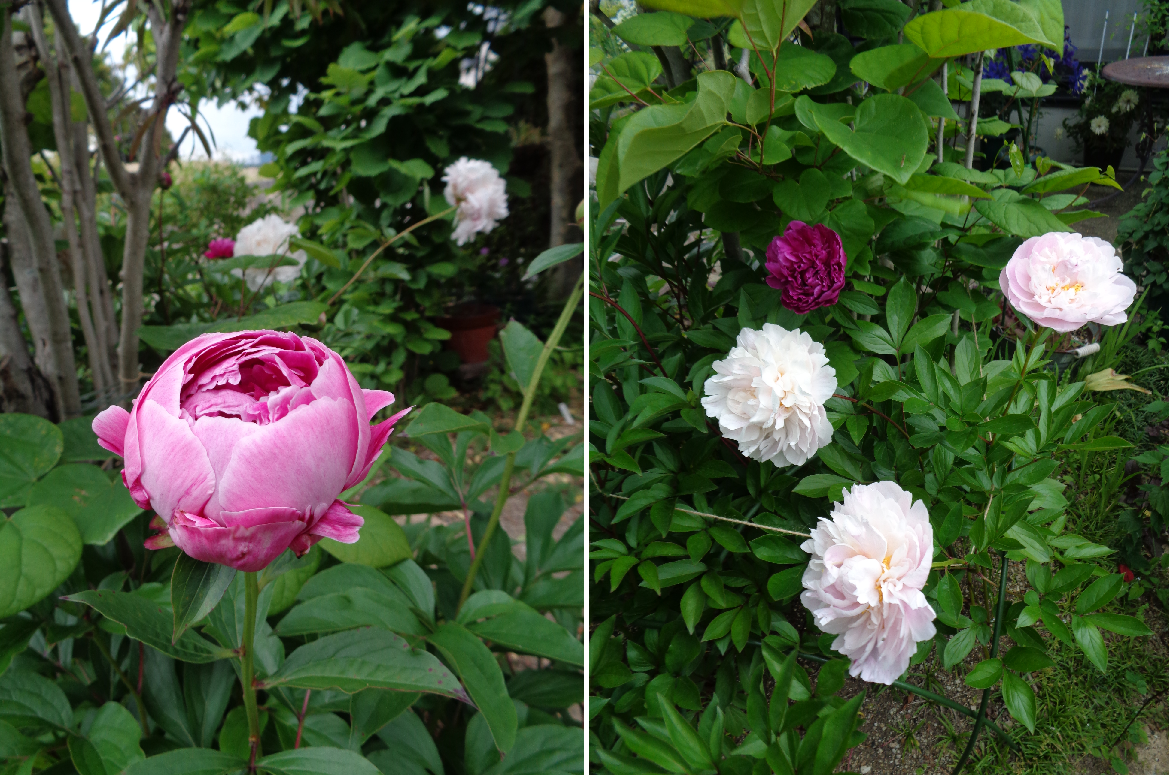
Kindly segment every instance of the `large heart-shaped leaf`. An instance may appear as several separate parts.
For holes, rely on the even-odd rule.
[[[34,481],[48,472],[58,462],[64,447],[63,435],[59,428],[46,420],[32,415],[13,413],[0,414],[0,507],[26,506],[28,494]]]
[[[80,559],[82,544],[81,538],[73,521],[67,513],[56,507],[41,505],[20,510],[10,518],[0,523],[0,619],[10,616],[36,603],[50,593],[68,577]]]
[[[29,505],[48,505],[60,508],[71,516],[75,522],[84,544],[105,545],[142,510],[134,501],[121,481],[113,482],[98,466],[83,464],[67,464],[55,468],[31,488],[28,499]]]
[[[904,184],[918,169],[925,157],[928,144],[927,122],[919,109],[909,100],[896,94],[879,94],[866,99],[856,110],[853,130],[842,124],[806,97],[802,97],[797,101],[810,111],[816,124],[826,137],[857,161]]]

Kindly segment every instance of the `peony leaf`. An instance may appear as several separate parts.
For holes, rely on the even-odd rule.
[[[165,753],[135,762],[126,769],[124,775],[229,775],[247,770],[247,762],[230,754],[206,748],[188,748],[169,751]]]
[[[1003,682],[1002,689],[1004,703],[1013,718],[1026,726],[1031,732],[1035,732],[1036,700],[1034,692],[1030,685],[1024,681],[1014,673],[1008,671],[1003,673]]]
[[[359,531],[359,540],[352,544],[344,544],[330,538],[323,538],[320,542],[321,548],[342,562],[359,564],[377,568],[389,566],[413,557],[413,551],[403,530],[394,519],[372,506],[355,505],[350,507],[351,511],[364,519],[364,524]]]
[[[976,634],[973,627],[969,627],[958,632],[949,639],[944,651],[944,665],[948,670],[963,660],[973,648],[976,642]]]
[[[1084,389],[1095,391],[1131,390],[1147,394],[1152,393],[1148,389],[1131,383],[1131,376],[1118,374],[1115,370],[1108,368],[1087,376],[1084,381]]]
[[[68,699],[63,692],[55,683],[40,675],[26,670],[10,670],[0,677],[0,717],[19,727],[46,724],[65,730],[73,729],[73,712]]]
[[[987,689],[993,687],[1003,675],[1002,661],[997,658],[983,660],[973,667],[966,677],[964,682],[969,686],[979,689]]]
[[[231,651],[218,647],[194,631],[188,630],[172,643],[174,617],[171,611],[140,594],[105,590],[87,590],[65,597],[64,599],[89,605],[108,618],[124,626],[129,637],[142,642],[175,659],[196,663],[209,662],[233,656]]]
[[[1080,646],[1086,656],[1103,674],[1107,675],[1108,656],[1102,635],[1095,625],[1081,617],[1073,615],[1071,619],[1072,630],[1075,640]]]
[[[453,622],[445,622],[430,637],[430,641],[438,648],[445,661],[456,670],[466,686],[466,691],[482,713],[498,750],[504,754],[514,745],[518,723],[515,706],[507,694],[501,669],[494,655],[479,638],[461,625]]]
[[[192,624],[201,620],[217,605],[235,576],[235,569],[215,563],[201,562],[181,552],[173,569],[171,583],[171,599],[174,612],[174,629],[171,642],[175,643]]]
[[[380,775],[380,770],[372,763],[358,752],[346,749],[315,746],[283,751],[262,758],[255,763],[258,772],[270,775]]]

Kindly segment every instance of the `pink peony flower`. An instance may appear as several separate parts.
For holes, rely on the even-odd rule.
[[[273,330],[197,336],[169,357],[141,391],[130,412],[111,405],[92,421],[101,446],[125,458],[123,481],[140,507],[154,509],[168,533],[148,540],[147,547],[154,549],[173,544],[195,559],[227,565],[242,571],[259,571],[289,547],[300,556],[322,537],[353,544],[363,523],[337,496],[363,480],[403,411],[371,428],[369,420],[395,399],[388,391],[362,390],[339,355],[313,339]]]
[[[835,304],[844,285],[847,259],[839,235],[831,229],[821,224],[810,226],[798,220],[792,220],[783,234],[773,239],[766,252],[766,268],[772,275],[766,279],[767,284],[782,291],[782,303],[784,307],[799,314],[805,314],[817,308]]]
[[[889,685],[905,672],[919,642],[935,636],[934,612],[921,590],[930,572],[933,549],[932,530],[925,505],[895,483],[886,481],[865,485],[854,485],[834,508],[830,519],[821,518],[801,548],[813,556],[803,577],[802,604],[812,612],[817,626],[825,632],[838,635],[831,647],[851,659],[850,674],[863,680]]]
[[[1073,233],[1052,232],[1038,237],[1029,238],[1017,249],[999,277],[1000,287],[1014,308],[1037,324],[1061,332],[1075,331],[1088,322],[1112,326],[1127,321],[1126,308],[1134,301],[1136,284],[1121,273],[1122,263],[1112,245],[1100,239]]]
[[[203,255],[209,259],[230,258],[234,256],[235,241],[227,238],[218,238],[211,241]]]

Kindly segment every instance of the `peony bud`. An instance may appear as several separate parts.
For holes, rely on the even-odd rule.
[[[202,254],[207,258],[212,259],[229,258],[234,256],[235,241],[227,238],[218,238],[212,240],[208,245],[208,249]]]
[[[130,413],[118,406],[108,407],[92,423],[102,447],[124,457],[123,481],[140,507],[154,509],[173,544],[195,559],[223,564],[243,571],[259,571],[289,547],[300,556],[324,536],[345,543],[356,543],[363,520],[337,498],[343,491],[363,481],[403,411],[371,428],[368,421],[395,399],[388,391],[362,390],[339,355],[313,339],[273,330],[204,335],[187,343],[168,358],[142,390]],[[158,536],[147,543],[149,549],[167,544]]]

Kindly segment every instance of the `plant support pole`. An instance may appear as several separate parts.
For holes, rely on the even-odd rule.
[[[515,432],[522,432],[534,398],[536,388],[551,353],[557,346],[583,294],[583,274],[578,278],[557,322],[542,350],[524,393],[524,398],[516,421]],[[497,497],[487,526],[473,560],[462,588],[457,610],[461,608],[470,594],[484,557],[484,553],[498,526],[503,508],[508,498],[510,481],[515,462],[516,452],[508,452],[499,485]]]
[[[259,719],[254,678],[254,661],[253,657],[254,645],[255,623],[257,611],[258,587],[257,572],[246,572],[245,577],[245,617],[243,637],[241,649],[241,675],[242,691],[248,723],[250,756],[249,761],[249,772],[253,772],[256,759],[262,756]]]

